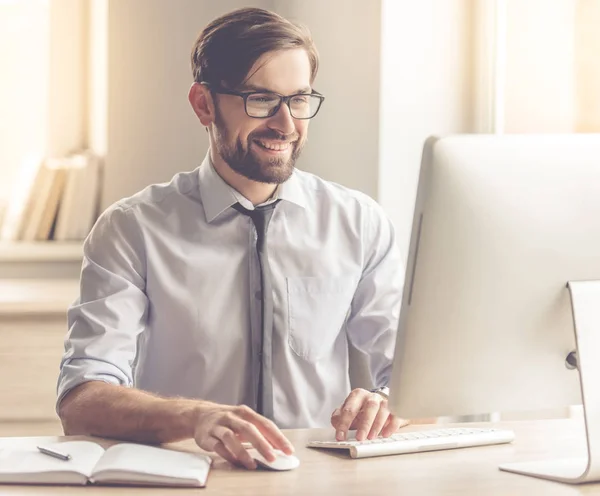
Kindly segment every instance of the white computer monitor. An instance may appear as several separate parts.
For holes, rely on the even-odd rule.
[[[600,479],[600,283],[600,135],[468,135],[428,139],[423,153],[391,384],[390,405],[393,412],[407,418],[549,409],[582,403],[582,389],[590,457],[556,462],[555,466],[501,467],[572,483]],[[578,368],[571,366],[576,357]]]

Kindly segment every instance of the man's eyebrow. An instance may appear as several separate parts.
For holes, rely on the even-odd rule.
[[[312,92],[312,88],[309,86],[302,88],[297,90],[295,93],[308,93]]]
[[[241,91],[255,91],[273,93],[279,94],[271,89],[256,85],[252,84],[244,84],[241,89]],[[310,93],[313,89],[309,86],[301,88],[290,94],[306,93]]]

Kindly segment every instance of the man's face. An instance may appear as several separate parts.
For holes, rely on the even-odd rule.
[[[267,118],[252,118],[245,113],[243,98],[233,95],[217,94],[215,100],[214,138],[217,152],[226,163],[235,171],[252,180],[264,183],[279,184],[284,182],[292,175],[296,161],[306,140],[309,120],[292,119],[288,105],[282,104],[276,114]],[[309,60],[304,48],[266,53],[258,60],[250,71],[251,77],[236,91],[265,91],[277,93],[284,96],[311,91],[310,78],[311,73]]]

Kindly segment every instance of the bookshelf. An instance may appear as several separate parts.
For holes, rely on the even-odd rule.
[[[83,241],[68,242],[46,241],[38,242],[0,242],[0,263],[15,262],[80,262],[83,255]]]

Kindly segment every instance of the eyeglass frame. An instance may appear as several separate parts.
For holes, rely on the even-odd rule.
[[[286,96],[280,94],[272,91],[252,91],[242,92],[231,90],[219,85],[215,86],[207,82],[201,82],[201,84],[209,88],[210,91],[217,94],[224,94],[242,97],[244,101],[244,109],[247,116],[251,118],[260,119],[266,119],[274,116],[280,109],[283,102],[287,105],[290,112],[290,116],[295,119],[302,120],[309,120],[315,117],[318,113],[323,103],[325,96],[314,90],[309,93],[298,93]],[[272,112],[268,115],[263,117],[253,116],[248,113],[247,106],[247,99],[253,94],[271,94],[279,97],[279,103],[274,107]],[[289,102],[293,98],[299,96],[316,96],[319,100],[319,104],[314,114],[310,117],[294,117],[292,114],[292,110]]]

